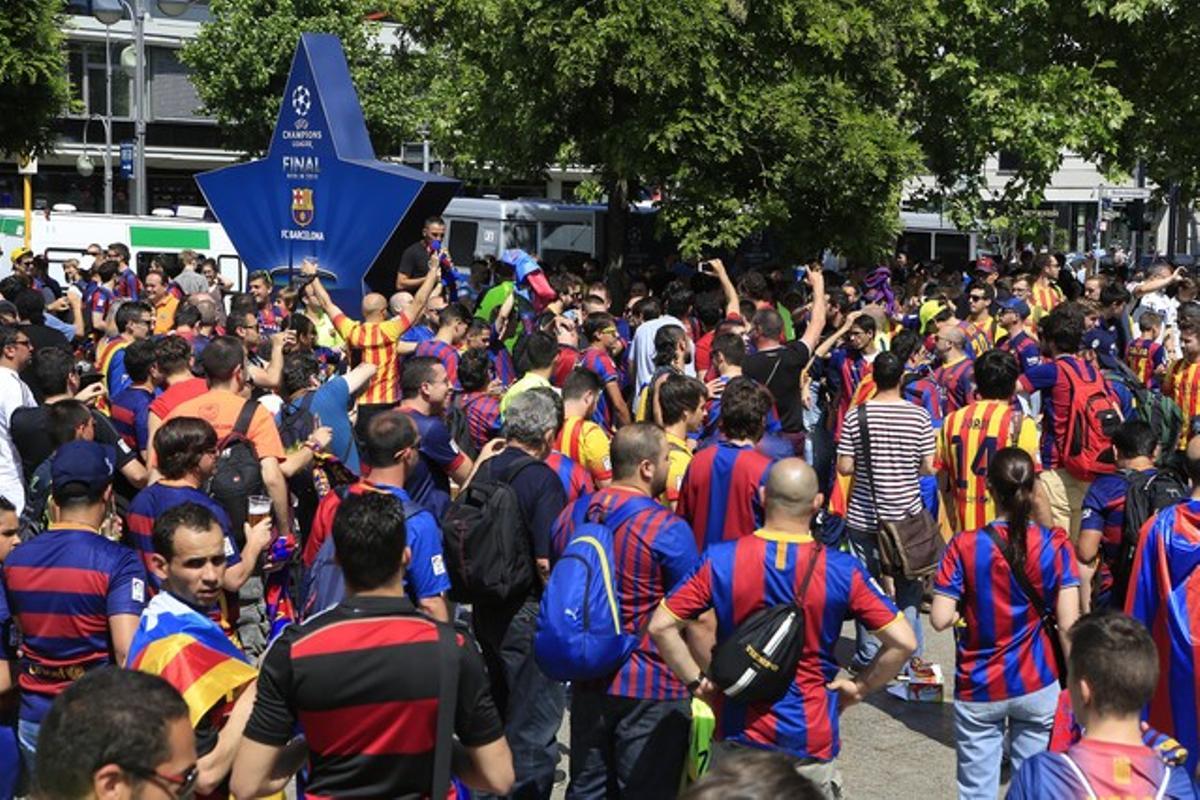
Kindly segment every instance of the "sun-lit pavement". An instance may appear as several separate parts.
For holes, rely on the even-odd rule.
[[[909,703],[879,692],[860,705],[849,709],[841,718],[841,753],[837,762],[843,776],[845,796],[851,800],[953,800],[955,796],[955,763],[952,696],[953,692],[954,643],[951,633],[935,633],[923,616],[927,658],[941,664],[946,681],[946,704]],[[564,747],[564,754],[553,796],[556,800],[565,797],[566,744],[568,740],[568,726],[565,720],[559,738]],[[853,625],[847,624],[843,630],[838,652],[841,663],[847,662],[853,645]]]

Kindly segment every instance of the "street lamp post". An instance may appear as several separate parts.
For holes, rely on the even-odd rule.
[[[107,42],[109,27],[128,15],[132,23],[135,58],[135,83],[133,97],[135,136],[133,214],[146,215],[148,197],[145,159],[146,113],[144,93],[146,80],[145,24],[146,14],[145,0],[101,0],[93,6],[93,16],[106,27],[106,75],[110,72]],[[158,8],[167,16],[181,16],[191,4],[191,0],[158,0]],[[111,213],[111,167],[106,159],[106,213]],[[111,121],[111,77],[109,76],[108,113]],[[111,141],[107,141],[106,146],[111,148]]]
[[[111,155],[112,145],[112,74],[110,36],[110,26],[105,24],[105,82],[106,98],[105,121],[104,180],[104,212],[107,216],[113,213],[113,179]]]

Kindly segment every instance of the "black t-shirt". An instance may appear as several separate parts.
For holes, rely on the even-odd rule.
[[[428,272],[428,263],[429,255],[428,248],[423,238],[409,246],[402,254],[398,269],[399,273],[409,278],[423,278]]]
[[[357,796],[387,798],[427,796],[433,766],[439,686],[441,679],[437,628],[443,625],[418,614],[408,598],[352,596],[331,609],[283,632],[265,654],[258,680],[255,704],[245,729],[246,739],[272,746],[282,746],[293,737],[298,723],[303,727],[310,749],[310,778],[306,788],[314,795],[333,797]],[[457,633],[459,665],[453,730],[464,747],[479,747],[503,737],[503,726],[488,689],[487,675],[476,644],[462,631]]]
[[[801,375],[811,356],[808,345],[801,341],[793,341],[781,347],[758,352],[746,357],[743,367],[743,374],[766,386],[773,396],[783,431],[790,434],[804,431],[803,416],[803,406],[800,388]]]
[[[10,424],[10,434],[21,458],[25,478],[28,483],[38,466],[53,454],[55,448],[49,425],[47,406],[19,408],[13,412]],[[116,452],[116,471],[137,458],[138,454],[127,445],[113,427],[108,418],[93,408],[91,412],[95,423],[94,441],[114,448]]]

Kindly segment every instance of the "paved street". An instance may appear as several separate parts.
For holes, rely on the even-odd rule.
[[[907,703],[880,691],[863,704],[848,710],[841,720],[842,751],[838,761],[843,777],[846,797],[852,800],[952,800],[955,796],[955,757],[953,737],[953,704]],[[923,616],[926,640],[926,657],[941,664],[947,683],[947,697],[952,699],[954,645],[951,633],[935,633]],[[839,660],[846,663],[853,645],[853,625],[846,624],[839,647]],[[562,780],[555,786],[554,799],[565,797],[566,774],[560,774]],[[565,722],[559,740],[566,745],[568,727]],[[565,746],[560,770],[566,770]]]

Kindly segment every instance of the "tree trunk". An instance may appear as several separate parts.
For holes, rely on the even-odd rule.
[[[608,198],[605,228],[606,272],[610,274],[622,272],[630,188],[627,178],[617,178],[609,182],[607,189]]]
[[[623,308],[627,293],[628,280],[624,268],[624,254],[628,217],[628,208],[631,191],[631,183],[627,178],[618,177],[609,181],[607,188],[608,200],[604,234],[606,262],[605,273],[614,309]]]

